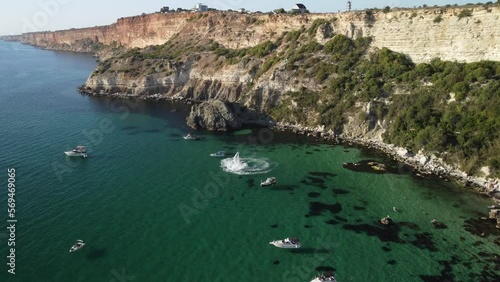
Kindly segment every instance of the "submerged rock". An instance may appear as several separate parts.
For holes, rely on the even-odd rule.
[[[192,106],[190,115],[187,118],[187,124],[194,129],[204,129],[212,131],[227,131],[241,128],[242,124],[241,120],[238,114],[239,109],[235,109],[235,105],[218,100],[209,100]]]

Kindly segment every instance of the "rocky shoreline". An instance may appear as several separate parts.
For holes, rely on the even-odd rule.
[[[426,156],[422,152],[414,153],[404,148],[382,142],[378,140],[366,138],[358,138],[346,137],[344,133],[338,134],[332,130],[326,131],[323,125],[313,128],[297,125],[293,125],[280,122],[276,123],[269,119],[262,119],[261,115],[253,113],[252,118],[247,117],[242,121],[240,111],[236,111],[240,120],[237,122],[234,120],[234,109],[228,112],[231,117],[222,122],[224,129],[213,128],[220,121],[214,122],[214,118],[209,114],[209,120],[214,126],[203,128],[199,128],[199,123],[196,119],[196,115],[199,111],[199,106],[212,101],[224,103],[216,100],[206,101],[198,101],[185,98],[179,95],[169,96],[158,94],[140,96],[123,93],[97,93],[89,91],[83,87],[79,87],[78,90],[83,95],[120,98],[127,99],[156,100],[176,101],[194,105],[190,114],[187,118],[187,123],[193,128],[215,130],[233,130],[244,124],[252,124],[267,127],[280,131],[290,131],[296,134],[305,135],[328,141],[337,144],[343,143],[356,144],[368,148],[378,150],[386,154],[395,160],[405,164],[416,170],[418,174],[427,175],[434,175],[445,180],[448,179],[454,180],[471,189],[477,192],[491,197],[497,206],[500,206],[500,179],[494,178],[487,179],[483,177],[471,176],[447,164],[441,159],[434,156]],[[497,228],[500,228],[500,210],[493,208],[490,217],[497,220]],[[227,126],[230,123],[238,123],[237,127]],[[227,105],[223,107],[219,104],[218,108],[225,108]]]
[[[441,159],[434,156],[427,156],[421,153],[414,153],[404,148],[395,146],[391,144],[387,144],[377,140],[358,138],[349,138],[344,136],[344,134],[337,134],[332,131],[325,131],[323,127],[312,128],[282,123],[278,123],[271,127],[281,131],[291,131],[295,133],[323,139],[336,143],[345,143],[361,145],[361,146],[381,151],[388,155],[394,159],[411,167],[421,174],[435,175],[441,178],[446,178],[453,179],[461,183],[465,186],[490,197],[498,204],[500,204],[500,179],[493,178],[487,179],[483,177],[471,176],[447,164]]]
[[[335,143],[350,143],[381,151],[398,161],[410,166],[422,174],[430,174],[435,175],[441,178],[450,178],[458,181],[467,187],[493,198],[500,205],[500,179],[487,179],[483,177],[472,176],[452,167],[441,159],[434,156],[426,156],[422,152],[414,153],[404,148],[384,143],[380,141],[372,139],[346,137],[344,133],[338,134],[332,130],[326,131],[324,127],[320,127],[313,128],[297,125],[293,125],[280,122],[276,123],[270,120],[251,120],[247,119],[240,124],[254,124],[271,128],[281,131],[290,131],[296,134],[305,135],[323,139]],[[157,94],[139,96],[125,93],[96,93],[82,87],[78,87],[78,91],[83,95],[120,98],[129,99],[154,100],[158,101],[163,100],[183,102],[189,104],[198,104],[204,102],[185,98],[181,96],[168,96]]]

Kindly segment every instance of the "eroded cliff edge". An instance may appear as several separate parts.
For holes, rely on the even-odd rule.
[[[496,5],[477,5],[469,7],[449,7],[417,9],[394,9],[388,12],[379,11],[358,11],[334,14],[272,15],[243,15],[233,12],[214,12],[207,18],[198,18],[191,13],[151,14],[141,16],[122,18],[112,25],[48,32],[24,33],[18,38],[21,42],[52,49],[94,52],[102,45],[122,45],[128,48],[143,48],[150,45],[162,45],[176,35],[190,30],[201,37],[214,40],[229,48],[244,48],[254,46],[267,40],[275,39],[284,32],[292,31],[311,24],[316,19],[336,19],[332,32],[354,38],[361,36],[373,38],[372,46],[380,48],[384,47],[406,54],[416,63],[427,62],[436,57],[446,60],[454,60],[471,62],[482,60],[500,60],[500,27],[498,23],[500,8]],[[472,16],[458,17],[465,10],[470,10]]]
[[[458,8],[436,8],[415,10],[365,11],[339,14],[305,15],[245,15],[221,12],[200,14],[152,15],[122,19],[112,26],[69,31],[23,35],[24,42],[48,48],[78,51],[100,51],[104,55],[97,69],[91,75],[82,89],[89,94],[128,97],[204,100],[214,99],[238,105],[254,113],[251,122],[274,125],[329,138],[340,138],[378,147],[424,170],[453,175],[479,184],[492,191],[499,185],[487,177],[498,177],[500,168],[500,141],[495,129],[500,127],[500,118],[494,109],[499,108],[500,44],[499,7],[490,5]],[[473,62],[489,60],[470,64],[450,62],[444,60]],[[117,51],[109,57],[109,49]]]

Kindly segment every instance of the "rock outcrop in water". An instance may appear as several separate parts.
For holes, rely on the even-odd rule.
[[[227,131],[241,128],[242,123],[240,117],[239,106],[236,110],[234,105],[217,100],[208,100],[192,107],[190,115],[187,118],[187,124],[194,129],[204,129],[212,131]]]

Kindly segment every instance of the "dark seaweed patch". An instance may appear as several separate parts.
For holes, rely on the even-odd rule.
[[[471,219],[465,220],[464,229],[470,233],[477,236],[487,237],[491,235],[496,236],[500,236],[500,229],[495,228],[496,222],[496,220],[492,219],[491,219],[469,218]]]
[[[442,260],[438,261],[438,263],[443,266],[443,270],[440,273],[440,275],[419,275],[419,276],[423,281],[428,282],[445,282],[449,281],[450,282],[455,281],[454,274],[453,276],[452,269],[452,264],[456,263],[456,258],[455,256],[449,261]]]
[[[392,251],[392,249],[391,248],[387,246],[383,246],[382,249],[383,251],[388,252]]]
[[[369,204],[368,203],[367,201],[362,199],[358,199],[358,201],[362,203],[365,207]]]
[[[314,186],[322,189],[326,189],[326,187],[324,183],[325,181],[319,178],[310,177],[306,177],[306,179],[302,180],[301,181],[302,184],[310,186]]]
[[[247,180],[248,189],[249,188],[255,187],[255,181],[254,179],[251,179]]]
[[[423,232],[425,233],[416,234],[415,236],[415,240],[411,241],[410,243],[420,249],[426,249],[432,252],[436,252],[438,251],[434,244],[432,234],[427,232]]]
[[[279,227],[279,225],[278,224],[277,224],[270,225],[272,226],[270,227],[274,229]]]
[[[419,231],[421,230],[419,226],[420,225],[414,224],[416,223],[406,222],[399,222],[400,225],[408,228],[415,231]]]
[[[339,221],[340,222],[347,223],[348,221],[348,220],[344,218],[339,216],[335,216],[335,219]]]
[[[320,178],[314,177],[307,176],[309,177],[305,177],[309,180],[310,180],[311,183],[316,184],[324,184],[325,182],[326,181]]]
[[[275,265],[277,265],[281,262],[278,260],[274,260],[273,263]]]
[[[390,260],[386,262],[388,263],[386,264],[392,265],[396,264],[396,261],[394,260]]]
[[[449,227],[445,224],[441,222],[436,221],[434,222],[433,223],[433,224],[436,230],[437,229],[445,229]]]
[[[312,225],[306,224],[305,223],[304,228],[308,229],[314,227]]]
[[[333,214],[334,214],[338,213],[342,211],[342,205],[339,203],[332,204],[332,205],[319,202],[310,202],[309,205],[309,211],[308,216],[318,216],[322,214],[324,212],[328,211]]]
[[[500,257],[498,254],[494,253],[481,252],[477,254],[484,259],[487,263],[488,264],[484,265],[480,275],[476,275],[476,277],[481,277],[481,281],[499,281],[499,277],[498,273],[500,270]]]
[[[311,155],[315,153],[312,152],[305,152],[305,154]]]
[[[341,195],[351,193],[348,191],[343,189],[335,188],[331,190],[337,195]]]
[[[330,177],[333,177],[338,176],[336,174],[327,172],[320,172],[312,171],[314,172],[309,172],[309,174],[313,175],[311,176],[320,177],[326,178]]]
[[[106,249],[93,249],[87,256],[88,259],[91,260],[95,260],[101,258],[105,256],[107,252]]]
[[[355,225],[349,224],[343,225],[343,229],[353,231],[357,233],[364,233],[370,236],[374,236],[378,237],[380,241],[385,242],[389,242],[404,243],[399,237],[399,233],[400,229],[397,224],[386,225],[382,225],[377,222],[376,225],[364,224]]]
[[[472,244],[472,245],[476,247],[484,244],[484,243],[480,241],[477,241]]]
[[[337,225],[341,223],[335,220],[332,219],[324,222],[330,225]]]
[[[358,206],[354,206],[354,210],[359,210],[357,211],[366,210],[366,208],[364,207]]]
[[[312,192],[308,193],[308,196],[312,198],[315,198],[320,196],[321,194],[317,192]]]

